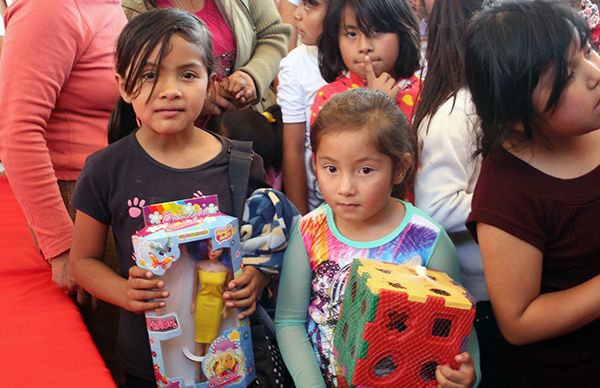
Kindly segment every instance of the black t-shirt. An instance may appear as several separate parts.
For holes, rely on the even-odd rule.
[[[231,214],[232,205],[228,177],[229,157],[227,152],[231,144],[228,139],[215,135],[222,143],[222,151],[213,159],[201,165],[187,169],[175,169],[159,163],[147,154],[137,141],[134,133],[89,156],[78,180],[72,203],[75,208],[101,222],[112,227],[121,269],[121,275],[127,279],[129,268],[134,265],[133,254],[132,235],[144,226],[141,208],[148,205],[169,201],[191,198],[195,196],[217,194],[219,198],[219,208],[222,213]],[[135,314],[121,309],[117,347],[117,354],[127,372],[144,379],[153,380],[154,376],[144,314]],[[261,157],[254,153],[250,174],[247,194],[258,188],[268,186],[264,181],[264,171]]]

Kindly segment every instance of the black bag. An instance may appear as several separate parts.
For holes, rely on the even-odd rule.
[[[277,345],[274,322],[262,305],[257,301],[256,311],[249,318],[250,322],[256,371],[256,378],[250,387],[273,388],[291,388],[295,387],[293,380],[286,367]],[[248,142],[231,140],[232,145],[229,150],[229,181],[233,212],[241,224],[252,159],[252,142]]]

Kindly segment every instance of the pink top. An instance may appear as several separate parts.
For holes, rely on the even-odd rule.
[[[205,0],[203,8],[195,13],[198,18],[204,21],[208,29],[211,33],[211,41],[213,48],[213,56],[215,60],[215,71],[217,75],[217,79],[220,80],[226,77],[232,73],[235,64],[236,54],[236,45],[235,36],[213,0]],[[157,7],[162,8],[175,6],[171,0],[157,0]]]
[[[115,42],[126,21],[119,0],[39,0],[15,2],[5,13],[6,33],[0,64],[0,156],[13,190],[46,258],[52,258],[69,250],[73,225],[63,203],[56,180],[76,180],[86,157],[93,152],[105,146],[107,142],[107,121],[118,95],[114,74],[113,55]]]

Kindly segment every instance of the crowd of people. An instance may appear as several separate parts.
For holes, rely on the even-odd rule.
[[[333,341],[348,270],[357,256],[399,264],[418,256],[423,266],[447,273],[466,288],[477,306],[472,333],[452,365],[438,365],[432,375],[441,387],[530,387],[597,386],[600,382],[600,136],[600,11],[592,0],[91,0],[19,0],[0,3],[6,27],[0,45],[0,160],[43,259],[52,267],[52,280],[73,297],[118,386],[156,387],[143,313],[169,304],[169,285],[134,263],[131,236],[143,227],[142,206],[217,193],[222,213],[233,214],[229,175],[231,139],[252,140],[254,148],[247,193],[266,186],[282,191],[303,216],[290,235],[278,275],[247,264],[241,276],[225,285],[224,305],[241,310],[240,319],[251,315],[264,288],[276,280],[278,287],[275,316],[278,346],[296,387],[343,387]]]

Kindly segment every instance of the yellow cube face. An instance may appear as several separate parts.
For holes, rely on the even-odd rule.
[[[390,263],[385,263],[380,261],[368,259],[358,259],[361,265],[358,269],[358,274],[362,276],[368,275],[367,287],[376,295],[383,289],[408,293],[408,299],[412,301],[425,303],[429,296],[443,298],[447,307],[469,310],[473,308],[473,303],[462,286],[453,281],[451,277],[444,273],[427,269],[425,276],[417,273],[414,269],[402,264]]]

